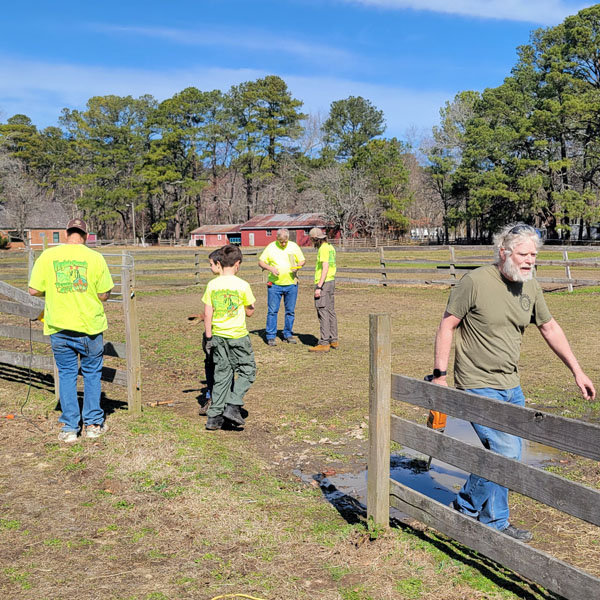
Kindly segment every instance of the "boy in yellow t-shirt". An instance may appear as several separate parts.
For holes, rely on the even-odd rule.
[[[202,299],[205,306],[204,318],[207,350],[212,352],[214,367],[214,380],[211,404],[207,411],[206,430],[216,430],[222,427],[226,419],[239,427],[246,424],[240,410],[243,405],[243,398],[255,379],[256,367],[253,351],[244,319],[253,315],[255,298],[249,284],[236,276],[243,258],[239,247],[228,245],[220,248],[220,256],[217,260],[221,267],[223,273],[208,283]]]

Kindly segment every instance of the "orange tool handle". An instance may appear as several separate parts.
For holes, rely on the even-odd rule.
[[[446,427],[447,415],[443,413],[436,411],[430,410],[427,422],[427,427],[437,430],[442,430]]]

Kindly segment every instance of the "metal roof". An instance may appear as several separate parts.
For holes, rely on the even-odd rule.
[[[189,232],[192,234],[228,234],[239,233],[241,228],[241,224],[218,224],[214,225],[204,225]]]
[[[70,217],[64,206],[59,201],[51,201],[49,202],[42,202],[31,207],[26,217],[25,229],[64,229]],[[0,227],[4,229],[15,229],[17,225],[17,218],[4,206],[0,205]]]
[[[267,229],[290,228],[297,228],[320,227],[328,225],[327,221],[322,213],[299,213],[297,214],[276,214],[258,215],[241,225],[241,230],[250,229]]]

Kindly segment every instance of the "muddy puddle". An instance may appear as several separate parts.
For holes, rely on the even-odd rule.
[[[444,504],[448,504],[462,486],[469,473],[434,458],[429,469],[427,469],[428,456],[406,447],[391,456],[391,478]],[[315,477],[327,499],[335,505],[346,504],[365,507],[367,496],[367,469],[358,473],[335,474],[325,477],[321,476]],[[537,467],[542,467],[558,457],[559,453],[556,449],[523,439],[522,462]],[[448,416],[445,434],[481,448],[481,443],[469,422]],[[407,516],[392,508],[391,516],[401,520]]]

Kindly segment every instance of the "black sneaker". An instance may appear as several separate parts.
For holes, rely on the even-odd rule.
[[[298,341],[294,338],[290,336],[291,337],[284,338],[286,343],[291,344],[296,344],[297,342]]]
[[[208,417],[205,427],[205,429],[210,430],[217,430],[222,428],[224,421],[223,415],[215,415],[217,416]]]
[[[225,418],[239,426],[243,426],[245,423],[245,421],[241,414],[239,405],[226,404],[225,409],[223,415]]]
[[[532,535],[530,531],[524,529],[520,529],[516,527],[511,524],[509,524],[505,529],[501,530],[501,532],[513,538],[524,542],[528,542],[532,540]]]

